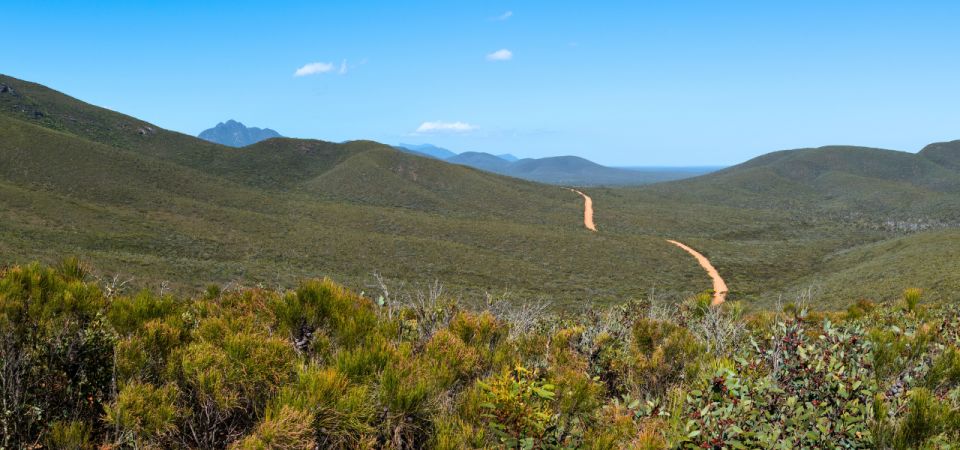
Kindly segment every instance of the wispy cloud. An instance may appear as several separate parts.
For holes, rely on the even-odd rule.
[[[493,18],[493,20],[502,21],[507,20],[513,16],[513,12],[511,11],[507,11],[502,14]]]
[[[510,50],[506,49],[501,49],[489,54],[485,56],[488,61],[507,61],[512,59],[513,54]]]
[[[416,134],[429,134],[452,133],[465,133],[473,131],[477,129],[477,127],[468,123],[458,121],[456,122],[428,121],[422,123],[415,131]]]
[[[334,65],[331,63],[317,62],[309,63],[301,67],[295,71],[294,76],[296,77],[300,77],[330,72],[334,69]]]
[[[341,76],[342,75],[346,74],[348,70],[347,61],[346,59],[343,59],[339,69],[338,72]]]

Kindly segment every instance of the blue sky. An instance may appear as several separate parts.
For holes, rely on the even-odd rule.
[[[960,138],[960,2],[809,1],[517,2],[248,2],[192,1],[7,2],[2,9],[4,27],[0,27],[0,72],[48,85],[78,98],[193,135],[230,117],[251,126],[272,127],[285,135],[338,141],[364,138],[389,143],[432,143],[460,151],[484,151],[534,157],[574,153],[610,165],[729,165],[772,150],[831,144],[855,144],[915,151],[927,143]],[[294,76],[309,63],[316,73]]]

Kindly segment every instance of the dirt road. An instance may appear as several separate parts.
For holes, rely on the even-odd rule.
[[[718,305],[724,302],[728,291],[725,282],[714,267],[707,258],[697,251],[690,247],[678,241],[671,240],[666,241],[682,249],[694,257],[712,279],[714,295],[712,302],[713,305]],[[584,198],[584,226],[593,232],[597,231],[593,218],[593,205],[592,198],[578,190],[570,189]]]
[[[569,189],[572,191],[577,193],[584,198],[584,226],[588,229],[595,232],[597,231],[593,218],[593,212],[592,199],[588,196],[582,192],[574,189]]]
[[[696,258],[699,263],[712,279],[714,295],[712,302],[713,305],[718,305],[724,302],[728,291],[725,282],[714,267],[706,257],[690,247],[680,242],[673,240],[666,240],[679,247]]]

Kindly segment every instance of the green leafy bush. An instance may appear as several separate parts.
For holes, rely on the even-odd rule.
[[[556,400],[555,385],[539,380],[536,373],[518,365],[512,370],[504,372],[487,381],[478,381],[477,385],[483,392],[483,402],[479,404],[482,414],[491,430],[498,438],[499,443],[509,448],[543,448],[557,445],[556,422],[557,418],[554,413],[554,404]]]

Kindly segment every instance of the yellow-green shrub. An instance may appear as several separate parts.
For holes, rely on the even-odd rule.
[[[440,387],[447,388],[457,383],[466,381],[469,377],[485,370],[487,365],[482,362],[476,350],[466,345],[461,339],[451,332],[445,329],[441,329],[434,334],[424,347],[424,357],[430,364],[430,376]]]
[[[341,350],[334,356],[334,366],[351,380],[356,381],[365,381],[374,378],[389,362],[397,357],[398,350],[393,343],[381,336],[372,336],[364,344],[354,348]]]
[[[910,391],[906,414],[900,422],[893,437],[893,447],[899,449],[916,448],[925,443],[930,439],[944,433],[950,433],[955,436],[960,429],[960,418],[957,411],[952,409],[947,405],[938,400],[930,391],[924,388],[917,388]]]
[[[930,389],[935,391],[944,387],[953,387],[960,383],[960,351],[955,347],[951,345],[946,348],[933,362],[923,381],[925,386]]]
[[[285,408],[311,415],[310,428],[317,444],[324,448],[356,448],[370,439],[375,429],[373,423],[375,410],[372,397],[366,385],[351,383],[349,379],[335,369],[311,365],[300,368],[295,382],[283,388],[269,406],[268,413],[278,417]]]
[[[91,434],[92,428],[90,424],[86,422],[77,420],[61,421],[54,422],[50,425],[46,440],[49,448],[61,450],[85,450],[94,448],[93,441]]]
[[[312,427],[313,417],[308,412],[285,406],[276,412],[269,411],[264,419],[256,428],[252,434],[230,446],[231,450],[311,450],[317,447],[314,437],[314,431]]]
[[[80,422],[93,426],[105,403],[110,402],[115,333],[102,317],[107,301],[96,284],[82,282],[83,269],[70,261],[58,270],[36,264],[10,267],[0,273],[0,392],[3,407],[0,413],[0,448],[28,447],[40,441],[51,424],[58,424],[59,432],[77,431]]]
[[[380,431],[381,442],[386,442],[390,448],[409,448],[416,442],[421,441],[432,432],[431,418],[437,408],[436,396],[437,392],[432,380],[428,379],[419,361],[412,358],[403,358],[388,364],[380,375],[377,396],[377,400],[384,413],[381,418]]]
[[[907,312],[914,312],[921,299],[923,294],[923,290],[919,288],[909,288],[904,291],[903,296],[904,303],[904,307]]]
[[[291,340],[299,342],[308,340],[316,330],[322,329],[326,330],[326,335],[337,347],[352,348],[365,342],[374,334],[380,324],[373,305],[369,300],[361,298],[329,280],[307,280],[301,284],[296,291],[274,299],[272,303],[272,310],[280,330],[290,336]]]
[[[467,345],[475,349],[485,361],[489,361],[492,354],[497,344],[507,336],[508,331],[506,325],[495,318],[490,312],[486,311],[478,314],[462,311],[454,316],[448,327],[449,331]]]
[[[254,425],[256,418],[260,416],[267,401],[280,387],[294,379],[296,362],[294,351],[287,341],[242,328],[248,322],[240,319],[226,320],[212,318],[204,321],[198,329],[198,340],[181,348],[171,356],[171,372],[182,391],[181,401],[191,413],[188,417],[190,429],[206,429],[205,433],[184,435],[186,441],[200,447],[213,447],[227,440],[229,436],[244,432]]]
[[[125,440],[137,446],[160,445],[169,437],[177,432],[179,425],[178,421],[180,416],[186,413],[178,407],[177,403],[180,392],[174,384],[168,384],[158,387],[148,383],[132,382],[123,386],[116,399],[106,410],[106,421],[120,431]]]
[[[184,338],[182,330],[159,319],[155,319],[142,324],[139,330],[118,342],[116,348],[116,370],[118,378],[124,381],[134,379],[152,382],[159,382],[163,379],[169,355],[181,344]]]
[[[148,291],[143,291],[132,297],[116,297],[111,303],[107,314],[109,321],[121,335],[128,335],[137,331],[146,323],[153,320],[178,316],[182,311],[181,305],[171,296],[158,296]]]
[[[637,321],[633,329],[633,345],[631,351],[632,360],[626,369],[629,371],[627,379],[647,392],[662,393],[672,384],[693,379],[699,371],[704,350],[693,335],[687,329],[671,323],[644,318]]]
[[[457,417],[449,414],[439,414],[434,421],[433,433],[429,443],[429,448],[437,450],[450,450],[473,449],[487,448],[488,437],[484,428],[478,427],[468,423]]]
[[[578,352],[577,346],[583,335],[584,331],[584,327],[581,326],[565,327],[558,330],[553,334],[549,348],[548,365],[559,368],[571,368],[586,372],[588,363],[583,355]]]

